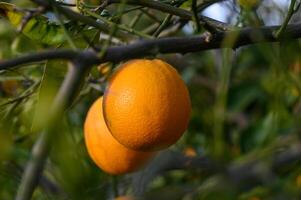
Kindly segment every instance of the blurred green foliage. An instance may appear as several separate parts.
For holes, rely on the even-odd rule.
[[[192,149],[197,156],[206,155],[215,158],[222,167],[226,167],[235,162],[242,162],[255,158],[268,159],[283,147],[268,149],[275,141],[281,143],[282,137],[295,138],[300,137],[301,103],[301,59],[300,55],[301,45],[299,40],[277,44],[265,43],[234,49],[225,60],[224,50],[214,50],[183,55],[157,55],[169,62],[178,69],[189,88],[192,104],[192,113],[188,130],[178,143],[170,148],[175,151],[186,153],[188,148]],[[29,65],[16,69],[0,71],[0,115],[1,119],[0,140],[0,199],[7,200],[14,198],[32,146],[45,124],[45,120],[54,97],[65,75],[68,63],[61,61],[49,61]],[[59,137],[55,139],[50,157],[47,161],[45,170],[32,199],[111,199],[114,195],[112,177],[101,171],[89,158],[85,148],[83,136],[83,123],[88,109],[94,100],[103,94],[107,77],[94,68],[88,77],[78,97],[66,112],[57,128]],[[241,200],[294,199],[301,199],[301,167],[297,165],[276,175],[270,182],[241,191],[231,185],[227,178],[203,173],[197,169],[168,171],[152,177],[145,188],[133,183],[132,179],[136,174],[118,177],[117,186],[120,194],[135,194],[144,199],[237,199]],[[41,18],[33,18],[34,23],[29,23],[30,28],[24,29],[22,34],[17,32],[20,22],[12,26],[7,19],[0,18],[0,60],[13,58],[23,54],[41,51],[47,48],[69,47],[61,26],[54,20],[46,15]],[[141,11],[137,9],[123,15],[119,22],[123,24],[132,24],[135,29],[150,34],[154,33],[159,21],[163,20],[166,14],[152,10]],[[86,39],[95,45],[102,44],[98,31],[82,24],[72,23],[66,20],[67,29],[78,48],[86,48],[91,46]],[[214,147],[217,143],[215,135],[217,126],[222,127],[221,131],[222,155],[215,157]],[[9,1],[23,8],[36,6],[28,1]],[[248,18],[239,19],[242,24],[252,26],[253,21]],[[190,35],[182,27],[175,35]],[[115,6],[111,6],[107,11],[110,16],[114,16]],[[226,65],[230,66],[230,74],[225,73],[223,69]],[[189,10],[190,0],[181,7]],[[139,21],[133,23],[133,17],[140,15]],[[148,172],[142,170],[142,174],[146,176]],[[224,80],[230,81],[225,85]],[[134,7],[128,6],[128,10]]]

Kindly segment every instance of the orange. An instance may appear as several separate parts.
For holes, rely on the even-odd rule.
[[[129,149],[125,147],[116,141],[108,130],[104,121],[102,107],[102,97],[96,100],[89,110],[85,122],[84,127],[85,141],[88,152],[93,161],[104,171],[110,174],[114,174],[115,175],[127,173],[137,170],[143,166],[152,158],[155,153],[153,152],[140,152]]]
[[[19,82],[16,80],[6,80],[2,82],[1,83],[1,87],[3,91],[4,91],[6,95],[11,96],[15,96],[17,93],[17,91],[20,86]]]
[[[130,196],[126,195],[127,196],[120,196],[115,198],[114,200],[134,200],[134,198]]]
[[[296,179],[296,183],[297,187],[301,188],[301,174],[297,176]]]
[[[195,149],[191,147],[188,147],[184,149],[184,152],[185,156],[190,157],[196,157],[197,155],[197,153]]]
[[[152,60],[142,59],[136,59],[123,64],[112,76],[106,89],[103,102],[104,108],[104,114],[106,123],[113,136],[122,144],[131,149],[142,151],[153,151],[163,149],[173,144],[182,136],[188,125],[191,108],[189,94],[185,84],[175,69],[167,63],[157,59]]]
[[[255,196],[256,197],[252,197],[248,199],[250,200],[262,200],[260,198]]]

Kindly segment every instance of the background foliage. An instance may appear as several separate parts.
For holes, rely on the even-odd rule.
[[[273,165],[276,156],[288,149],[299,148],[301,99],[301,58],[299,53],[301,46],[299,40],[280,43],[263,43],[230,50],[213,50],[196,53],[157,55],[176,67],[189,87],[193,110],[188,130],[178,143],[159,155],[147,168],[136,173],[114,178],[102,172],[88,157],[83,141],[83,122],[88,109],[92,102],[103,93],[107,78],[114,66],[109,64],[93,68],[77,98],[68,109],[56,129],[60,136],[52,143],[53,147],[38,187],[35,191],[33,199],[109,199],[119,195],[129,194],[144,199],[239,199],[243,200],[274,199],[301,199],[301,176],[300,159],[280,168]],[[13,199],[15,195],[32,146],[45,122],[49,107],[66,73],[67,63],[63,61],[46,61],[32,64],[11,70],[0,71],[0,114],[1,118],[0,141],[0,199]],[[101,31],[83,24],[70,21],[57,13],[51,12],[33,17],[25,25],[21,23],[25,15],[23,11],[11,9],[8,5],[1,4],[0,9],[6,13],[0,20],[0,60],[14,58],[26,53],[34,53],[49,48],[83,48],[105,45],[108,40]],[[203,27],[199,32],[195,22],[186,23],[176,31],[170,32],[177,18],[158,11],[137,6],[125,6],[126,13],[120,14],[120,6],[114,4],[97,14],[100,19],[129,27],[135,30],[132,34],[143,38],[169,36],[189,36],[204,32]],[[216,12],[225,12],[225,22],[239,27],[267,25],[283,22],[289,5],[265,0],[254,9],[242,9],[236,1],[228,0],[217,4],[225,10],[215,10],[210,7],[203,12],[209,14],[214,18]],[[195,159],[208,155],[222,169],[230,169],[227,174],[202,169],[202,165],[189,168],[173,166],[164,170],[164,160],[177,160],[180,154]],[[25,0],[7,1],[23,9],[36,8],[35,4]],[[87,15],[91,15],[90,8],[94,8],[101,3],[93,0],[85,3],[82,12]],[[189,10],[191,6],[191,1],[163,1]],[[235,181],[252,171],[242,183]],[[293,16],[292,21],[299,21],[299,12]],[[160,28],[164,19],[168,20],[161,33]],[[110,43],[115,44],[121,43],[116,39]]]

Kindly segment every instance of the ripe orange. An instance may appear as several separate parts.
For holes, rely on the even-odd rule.
[[[190,157],[196,157],[197,155],[197,153],[195,149],[191,147],[188,147],[184,149],[184,152],[185,156]]]
[[[6,95],[11,96],[15,96],[17,93],[18,88],[20,87],[20,83],[16,80],[6,80],[2,82],[1,83],[1,89],[4,91]]]
[[[297,187],[301,188],[301,174],[297,176],[296,179],[296,183]]]
[[[127,196],[120,196],[115,198],[114,200],[134,200],[134,198],[130,196],[126,195]]]
[[[153,152],[140,152],[129,149],[125,147],[116,141],[108,130],[103,118],[102,101],[102,97],[97,100],[93,104],[87,114],[84,126],[85,141],[88,152],[93,161],[102,169],[106,172],[114,175],[127,173],[132,172],[140,168],[144,165],[152,158],[155,153]]]
[[[103,104],[104,106],[104,114],[106,123],[113,136],[122,144],[131,149],[142,151],[153,151],[165,148],[173,144],[182,136],[188,125],[191,108],[190,100],[188,91],[183,81],[180,76],[174,68],[168,64],[158,59],[151,60],[143,59],[136,59],[128,62],[124,64],[113,74],[105,91]]]

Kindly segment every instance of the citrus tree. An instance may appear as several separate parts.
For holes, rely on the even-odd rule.
[[[0,2],[0,104],[1,108],[0,151],[0,199],[6,200],[53,199],[204,199],[254,200],[267,199],[301,199],[301,144],[300,140],[301,100],[301,44],[300,1],[244,0],[80,0],[73,1],[53,0],[8,0]]]

